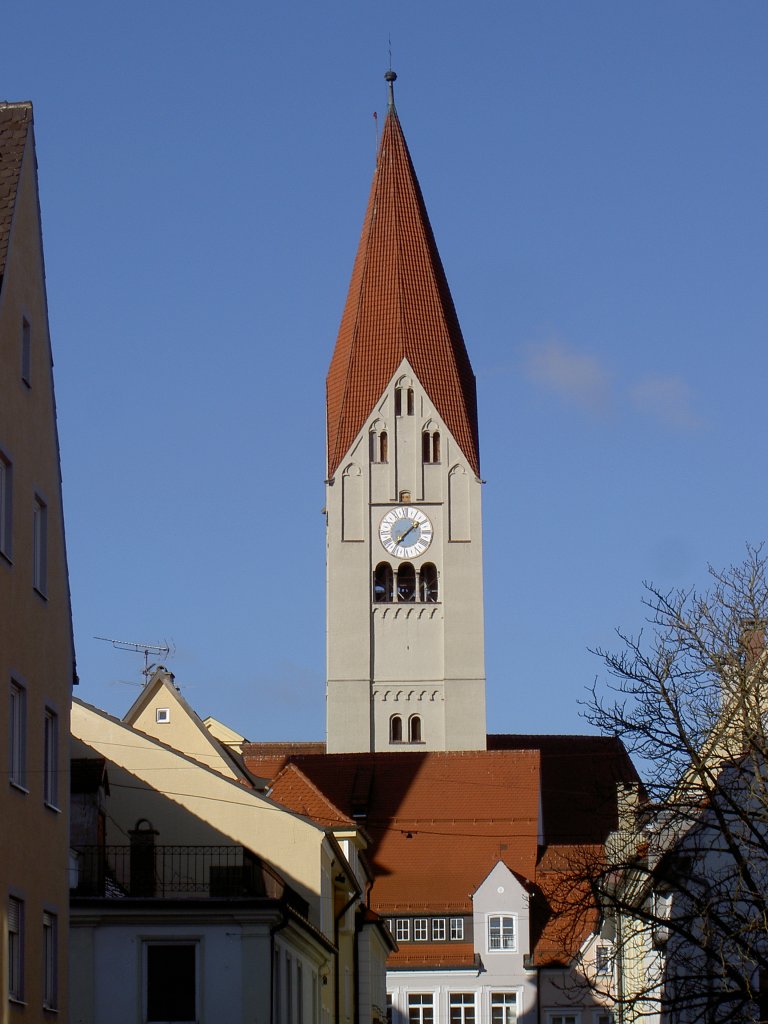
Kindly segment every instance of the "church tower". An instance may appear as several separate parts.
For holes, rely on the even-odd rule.
[[[327,752],[486,749],[483,624],[481,498],[475,380],[419,186],[394,105],[394,72],[388,71],[389,105],[352,279],[327,380]]]

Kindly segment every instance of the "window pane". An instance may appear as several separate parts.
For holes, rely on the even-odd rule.
[[[408,1000],[409,1006],[409,1024],[434,1024],[434,1016],[433,997],[431,993],[428,994],[409,994]]]
[[[44,913],[43,918],[44,980],[43,1005],[47,1008],[55,1009],[57,1005],[57,919],[55,914]]]
[[[449,1018],[450,1024],[475,1024],[475,998],[473,993],[460,993],[458,994],[451,994],[449,1004],[450,1016]]]
[[[491,1000],[491,1024],[514,1024],[517,1018],[516,1009],[517,1002],[515,993],[492,993]]]
[[[446,938],[446,920],[443,918],[438,918],[433,920],[432,925],[432,938],[436,941],[444,941]]]
[[[43,500],[36,496],[33,505],[33,585],[41,594],[45,595],[47,586],[47,508]]]
[[[196,948],[194,944],[159,944],[147,946],[147,1022],[191,1022],[196,1020]]]
[[[46,709],[44,724],[44,801],[52,807],[58,807],[58,719],[56,714],[49,709]]]
[[[450,923],[450,938],[454,941],[462,941],[464,937],[464,922],[462,918],[451,918]]]
[[[10,689],[9,726],[9,775],[10,781],[23,788],[26,784],[26,691],[16,683],[12,681]]]
[[[419,918],[414,920],[414,940],[419,941],[426,941],[428,938],[428,919],[424,918]]]
[[[24,945],[23,941],[24,929],[24,901],[10,896],[8,906],[8,992],[11,999],[22,1000],[24,993],[24,982],[23,967]]]

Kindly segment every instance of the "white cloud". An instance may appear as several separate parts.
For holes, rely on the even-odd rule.
[[[703,422],[693,409],[690,389],[686,381],[676,376],[655,375],[644,378],[632,387],[630,394],[631,400],[639,411],[659,421],[667,426],[679,429],[692,430],[701,427]]]
[[[613,388],[609,371],[598,359],[556,340],[528,345],[525,355],[525,369],[529,378],[558,394],[593,412],[604,413],[611,404]]]

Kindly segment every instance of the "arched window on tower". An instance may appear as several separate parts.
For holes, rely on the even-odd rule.
[[[395,397],[395,416],[402,416],[402,388],[398,387],[395,390],[394,399]]]
[[[426,603],[436,603],[438,600],[438,579],[436,566],[432,563],[424,563],[421,567],[419,575],[419,597],[421,602]]]
[[[414,397],[414,389],[409,387],[407,390],[407,415],[411,416],[414,415],[415,404]]]
[[[388,460],[388,433],[384,430],[378,431],[374,428],[370,433],[369,438],[370,460],[373,463],[386,463]]]
[[[374,570],[373,591],[373,600],[377,603],[391,603],[393,600],[393,574],[391,566],[387,563],[383,562],[378,564]]]
[[[409,720],[409,742],[414,743],[420,743],[423,741],[422,732],[422,721],[420,715],[412,715]]]
[[[390,719],[390,743],[399,743],[403,742],[403,725],[401,715],[393,715]]]
[[[440,463],[440,436],[439,431],[430,432],[427,430],[422,433],[422,459],[425,464]]]
[[[399,565],[397,572],[397,596],[399,602],[414,602],[416,599],[416,576],[414,568],[411,563],[405,562]]]

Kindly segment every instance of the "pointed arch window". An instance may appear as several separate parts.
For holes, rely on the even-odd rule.
[[[409,742],[414,743],[419,743],[423,742],[422,729],[422,721],[420,715],[412,715],[409,720]]]
[[[373,599],[375,603],[391,603],[393,599],[393,572],[391,567],[388,563],[382,562],[377,565],[374,571],[373,590]]]
[[[436,566],[432,563],[424,563],[421,567],[419,575],[419,598],[422,603],[437,603],[438,599],[438,579]]]
[[[399,743],[403,742],[403,726],[402,717],[399,715],[393,715],[390,719],[390,743]]]
[[[431,432],[427,430],[422,433],[422,461],[426,464],[434,464],[440,462],[440,435],[439,431]]]
[[[414,602],[416,599],[416,576],[414,567],[411,563],[405,562],[399,565],[397,572],[397,597],[399,602]]]

